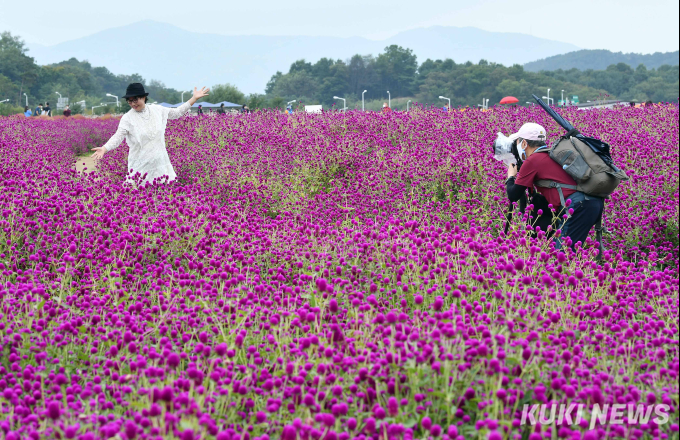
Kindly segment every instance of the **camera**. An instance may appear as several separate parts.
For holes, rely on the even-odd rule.
[[[509,167],[516,163],[519,169],[521,165],[521,159],[520,161],[516,145],[516,141],[514,141],[499,132],[493,145],[494,153],[494,158],[497,160],[502,161]]]

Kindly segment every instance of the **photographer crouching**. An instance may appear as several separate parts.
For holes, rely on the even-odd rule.
[[[506,192],[511,203],[525,199],[527,190],[531,196],[531,201],[538,216],[535,224],[551,236],[553,231],[548,231],[548,227],[555,220],[554,229],[561,229],[561,236],[556,239],[556,250],[561,248],[564,237],[570,237],[572,250],[577,242],[584,243],[590,230],[601,218],[604,208],[603,198],[587,195],[577,190],[577,182],[548,154],[550,150],[546,145],[546,129],[535,123],[525,123],[519,131],[508,138],[511,143],[512,153],[518,164],[510,163],[508,169],[508,178],[506,182]],[[553,219],[551,207],[555,209],[557,217]],[[568,217],[566,222],[564,216]]]

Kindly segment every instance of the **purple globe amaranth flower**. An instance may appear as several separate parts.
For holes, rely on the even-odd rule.
[[[61,415],[61,407],[59,403],[60,402],[52,401],[47,405],[47,412],[48,416],[50,419],[55,420],[59,419]]]
[[[465,399],[470,400],[474,398],[476,394],[475,390],[472,388],[468,388],[464,393],[464,395]]]
[[[179,365],[181,360],[179,355],[175,353],[170,353],[167,358],[167,364],[169,368],[175,369]]]
[[[71,439],[75,438],[80,428],[80,424],[75,424],[77,425],[72,425],[65,428],[64,431],[64,435],[67,439]]]
[[[373,417],[369,417],[364,420],[364,429],[366,433],[371,434],[375,432],[376,428],[376,422],[374,418]]]
[[[297,430],[292,426],[288,425],[283,428],[281,435],[281,440],[296,440],[297,434]]]
[[[138,430],[137,424],[133,421],[132,420],[128,420],[125,424],[125,426],[124,430],[126,438],[132,440],[136,438]]]
[[[387,404],[388,414],[393,417],[399,414],[399,405],[397,399],[394,397],[390,397],[388,400]]]

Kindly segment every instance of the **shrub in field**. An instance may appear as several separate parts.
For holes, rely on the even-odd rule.
[[[674,105],[585,112],[566,110],[566,115],[583,133],[610,142],[616,162],[631,176],[606,203],[607,249],[601,262],[595,262],[593,236],[575,251],[557,252],[543,234],[531,239],[527,223],[518,217],[507,235],[502,232],[505,168],[492,158],[491,144],[498,131],[513,132],[527,120],[543,124],[555,139],[560,129],[537,109],[496,109],[489,111],[297,114],[290,116],[273,113],[181,119],[168,125],[168,151],[178,176],[176,183],[133,188],[122,184],[127,169],[125,146],[106,155],[97,174],[81,175],[72,170],[73,155],[113,133],[117,121],[40,121],[0,118],[0,274],[2,358],[0,369],[1,426],[6,437],[124,438],[310,439],[505,438],[665,438],[678,430],[678,109]],[[521,409],[527,403],[630,403],[670,405],[670,423],[602,425],[555,423],[537,428],[521,424]]]

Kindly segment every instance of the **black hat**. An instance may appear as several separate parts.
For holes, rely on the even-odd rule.
[[[143,84],[139,83],[132,83],[127,87],[126,92],[126,94],[121,98],[125,99],[133,97],[141,96],[142,97],[148,96],[149,93],[145,92]]]

